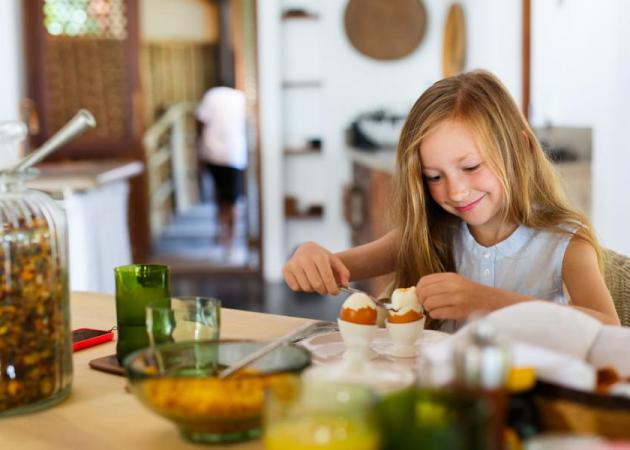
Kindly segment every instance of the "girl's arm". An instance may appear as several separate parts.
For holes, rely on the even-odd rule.
[[[350,281],[360,280],[390,273],[395,270],[399,236],[397,232],[393,230],[376,240],[347,250],[336,254],[350,271]]]
[[[398,240],[397,233],[393,231],[375,241],[335,254],[313,242],[307,242],[298,248],[283,268],[283,275],[288,286],[294,291],[317,292],[321,294],[331,294],[335,295],[339,293],[338,285],[347,285],[349,281],[356,280],[389,273],[394,270],[397,251]]]
[[[590,243],[576,235],[571,240],[565,253],[562,270],[563,280],[571,299],[571,305],[576,308],[585,312],[606,324],[619,325],[620,321],[610,294],[600,271],[595,250]]]
[[[489,312],[510,305],[535,299],[533,297],[502,289],[483,286],[455,273],[437,273],[422,277],[417,285],[418,299],[433,318],[442,319],[464,320],[475,311]],[[619,325],[619,319],[609,292],[599,269],[596,253],[592,245],[577,235],[572,238],[565,253],[562,269],[563,280],[571,299],[571,306],[592,316],[606,324]]]

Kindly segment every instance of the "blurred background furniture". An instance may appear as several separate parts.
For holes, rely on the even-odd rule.
[[[619,316],[622,326],[630,326],[630,258],[626,256],[619,254],[609,249],[604,249],[605,280],[615,304],[615,307]]]
[[[120,265],[130,264],[132,260],[127,210],[130,190],[129,181],[143,172],[143,165],[137,160],[78,160],[65,162],[44,163],[37,166],[41,173],[39,177],[28,182],[28,187],[48,192],[60,201],[67,214],[69,238],[69,266],[70,290],[114,293],[114,283],[113,268]]]

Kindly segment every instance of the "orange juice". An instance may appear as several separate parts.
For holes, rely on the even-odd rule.
[[[344,450],[348,449],[359,450],[376,450],[379,446],[379,437],[377,432],[368,426],[365,420],[340,416],[328,415],[316,415],[286,420],[269,424],[265,430],[264,445],[266,450]]]

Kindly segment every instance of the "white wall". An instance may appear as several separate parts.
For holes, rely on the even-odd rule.
[[[598,156],[598,162],[597,181],[609,179],[613,180],[610,186],[606,185],[595,193],[597,197],[597,202],[601,204],[601,213],[596,226],[606,245],[626,255],[630,255],[630,190],[628,180],[628,174],[630,170],[630,114],[628,110],[628,104],[630,100],[630,2],[618,0],[613,22],[614,30],[610,41],[614,48],[612,61],[613,65],[611,86],[609,90],[612,106],[609,114],[612,125],[612,134],[611,145]]]
[[[24,87],[22,53],[22,8],[20,0],[2,0],[0,4],[0,122],[19,120],[19,104],[24,95]],[[0,152],[0,168],[12,165],[18,158],[17,152],[9,152],[5,150]]]
[[[506,86],[519,105],[522,103],[522,60],[522,42],[521,38],[522,28],[521,0],[464,0],[462,3],[464,8],[467,31],[467,55],[466,70],[481,68],[489,70],[496,74]]]
[[[22,74],[22,9],[20,0],[2,0],[0,4],[0,62],[2,69],[0,73],[0,121],[14,120],[18,119],[19,103],[24,94],[24,84]]]
[[[344,131],[359,113],[384,107],[395,108],[405,114],[422,91],[441,77],[442,32],[448,4],[442,0],[424,0],[428,17],[426,33],[420,46],[404,59],[392,61],[377,61],[358,53],[346,37],[343,26],[346,2],[337,0],[317,1],[313,0],[269,1],[259,3],[259,61],[262,121],[261,130],[264,227],[263,231],[265,279],[273,281],[281,280],[281,268],[289,252],[299,242],[314,240],[335,252],[350,246],[349,229],[342,217],[341,197],[343,186],[350,182],[350,164],[344,150]],[[483,67],[496,73],[520,102],[521,79],[520,0],[467,0],[463,1],[468,29],[468,69]],[[322,79],[320,125],[324,144],[322,155],[291,157],[282,157],[283,136],[290,141],[296,137],[292,134],[300,125],[290,101],[285,103],[283,92],[279,87],[284,71],[290,75],[300,71],[301,64],[293,65],[284,58],[293,54],[291,43],[281,42],[287,27],[301,27],[308,34],[308,27],[319,27],[321,67],[309,69]],[[298,194],[304,200],[324,199],[325,204],[324,220],[284,221],[282,205],[285,191]],[[320,19],[315,23],[303,24],[280,20],[281,8],[289,6],[300,6],[319,13]],[[304,129],[313,128],[313,111],[299,111]]]
[[[284,259],[284,245],[283,192],[284,186],[282,176],[282,125],[280,79],[280,5],[277,0],[264,2],[257,2],[258,61],[259,81],[259,116],[261,159],[261,208],[263,220],[262,224],[263,264],[264,278],[268,280],[279,280]]]
[[[550,120],[554,125],[589,127],[593,129],[592,164],[592,217],[595,228],[603,244],[625,254],[630,254],[630,192],[626,183],[630,159],[630,146],[628,139],[630,124],[627,104],[630,99],[630,37],[630,3],[624,0],[611,0],[598,3],[596,9],[590,0],[576,0],[557,2],[534,0],[532,6],[532,123],[539,126]]]
[[[154,40],[178,40],[193,41],[214,42],[218,41],[218,30],[215,25],[219,22],[217,16],[218,12],[215,3],[204,0],[140,0],[139,7],[141,39],[149,41]]]

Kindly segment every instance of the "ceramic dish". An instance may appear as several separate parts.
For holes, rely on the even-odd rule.
[[[299,344],[311,352],[312,356],[312,362],[316,364],[331,364],[341,361],[345,348],[340,332],[333,332],[331,333],[317,335],[302,341]],[[382,328],[377,328],[374,333],[370,346],[371,353],[368,358],[380,360],[394,360],[398,363],[410,365],[414,364],[415,358],[408,358],[404,360],[398,358],[388,357],[387,352],[391,344],[387,330]],[[422,347],[442,340],[451,336],[443,332],[431,330],[423,330],[419,338],[416,340],[414,345],[417,351],[421,351]]]

